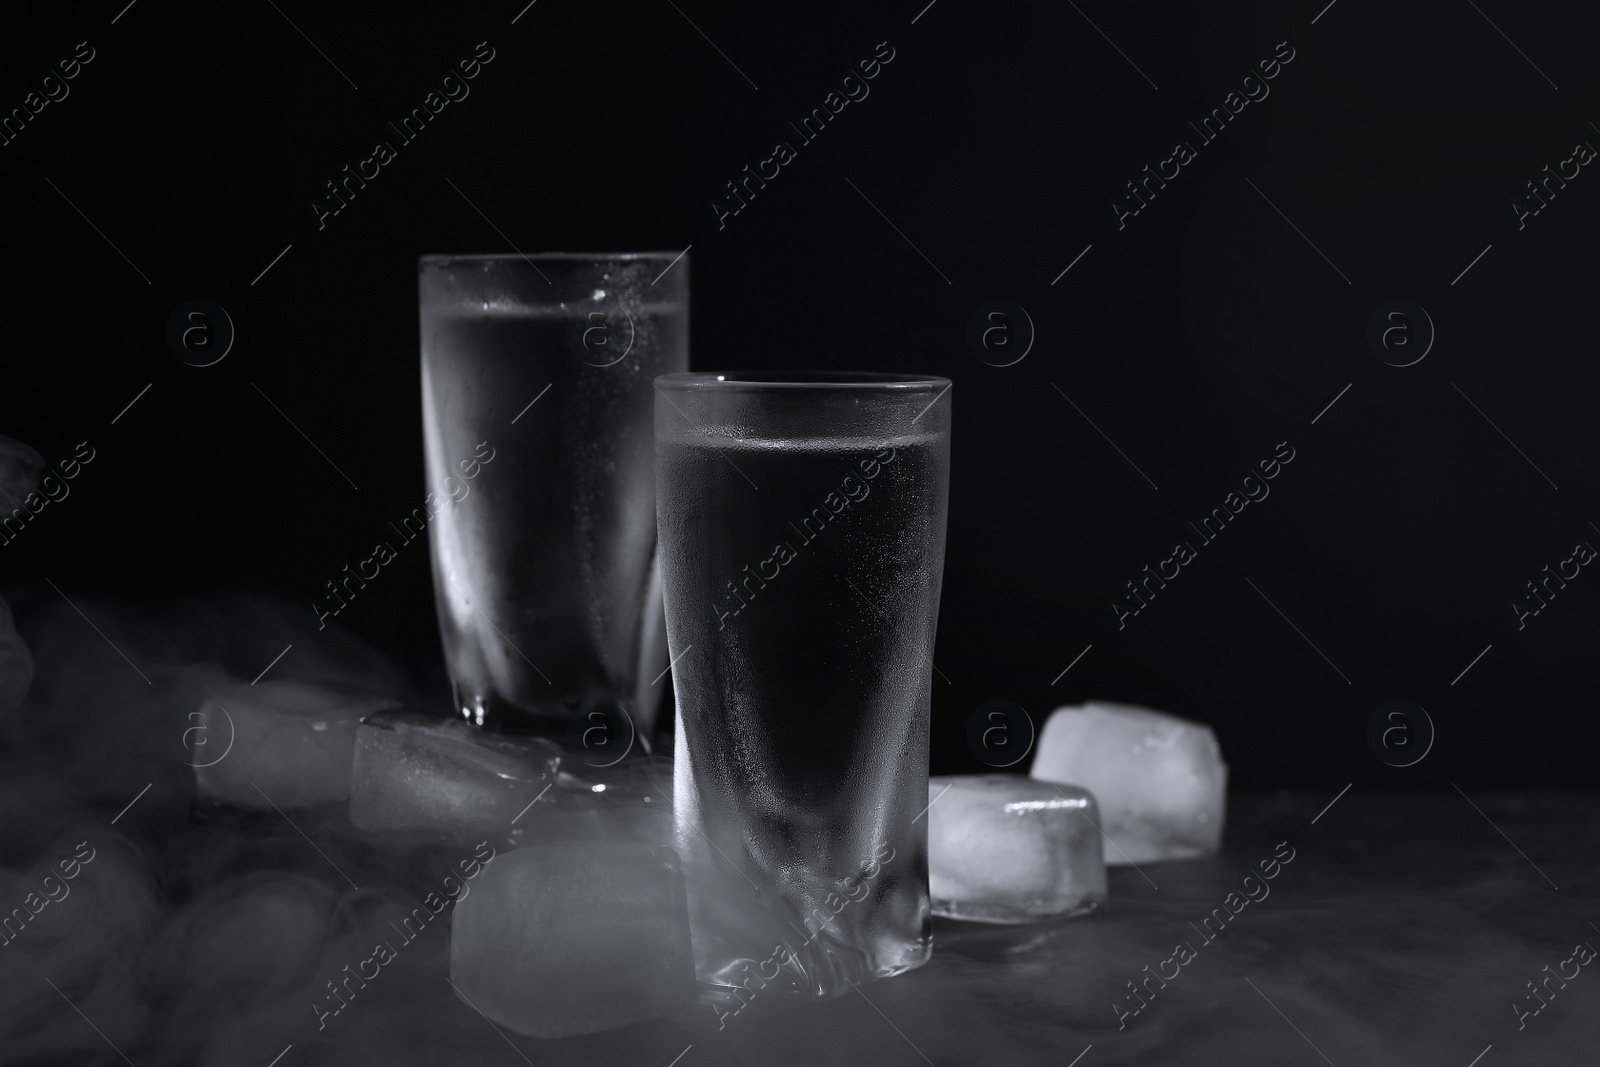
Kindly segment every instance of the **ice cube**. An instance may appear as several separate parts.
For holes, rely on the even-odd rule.
[[[459,837],[487,834],[503,839],[540,815],[528,807],[544,797],[539,809],[555,801],[546,795],[557,780],[561,749],[543,738],[497,736],[460,719],[432,717],[405,710],[388,710],[367,717],[356,732],[350,815],[355,826],[367,831],[399,831]]]
[[[352,760],[357,726],[363,716],[398,704],[391,697],[349,685],[284,680],[232,686],[212,694],[201,706],[195,727],[203,732],[207,745],[194,758],[197,785],[203,797],[238,807],[270,810],[308,807],[345,799],[350,793]]]
[[[513,835],[512,841],[605,840],[671,846],[674,829],[672,812],[673,766],[671,758],[656,756],[632,759],[599,769],[582,766],[582,754],[570,753],[562,764],[556,787],[517,824],[521,836]]]
[[[20,704],[32,683],[34,666],[30,651],[17,632],[10,609],[4,600],[0,598],[0,716],[4,715]]]
[[[677,853],[668,848],[639,844],[565,842],[534,845],[497,856],[483,871],[475,888],[456,905],[451,940],[450,978],[460,997],[496,1023],[531,1037],[554,1038],[601,1031],[660,1017],[682,1003],[694,988],[694,974],[683,877]]]
[[[1013,923],[1078,914],[1094,909],[1106,896],[1106,877],[1101,836],[1094,825],[1101,822],[1094,797],[1082,788],[1007,774],[930,776],[928,820],[929,887],[935,914],[973,921]]]
[[[1039,735],[1031,776],[1039,780],[1071,783],[1090,790],[1098,802],[1107,841],[1105,855],[1109,865],[1133,865],[1147,862],[1193,858],[1219,849],[1224,824],[1227,769],[1211,727],[1143,707],[1091,701],[1083,706],[1060,708],[1053,712]]]
[[[561,767],[558,788],[576,791],[590,791],[608,800],[628,799],[636,803],[671,804],[673,790],[674,762],[670,756],[659,755],[637,756],[624,760],[605,764],[587,764],[588,753],[575,752]]]

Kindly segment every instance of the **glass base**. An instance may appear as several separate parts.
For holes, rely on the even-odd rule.
[[[902,883],[853,901],[834,897],[834,911],[817,905],[805,917],[791,895],[774,887],[751,895],[749,888],[706,876],[702,858],[692,853],[686,868],[697,974],[710,1002],[737,1007],[728,997],[747,999],[760,990],[774,996],[822,999],[849,993],[851,987],[908,971],[926,963],[932,953],[932,912],[927,894]]]
[[[729,993],[740,996],[765,988],[788,995],[823,999],[847,993],[852,986],[894,976],[919,967],[932,957],[932,934],[887,948],[880,945],[872,956],[862,948],[827,937],[775,946],[773,953],[762,960],[736,959],[706,978],[713,999]]]
[[[531,736],[544,737],[585,753],[590,766],[604,766],[630,755],[649,755],[652,751],[648,723],[619,701],[601,701],[564,707],[529,708],[494,695],[470,694],[457,685],[452,685],[457,713],[466,721],[494,733],[512,736]]]

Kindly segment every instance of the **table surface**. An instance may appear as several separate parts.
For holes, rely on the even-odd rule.
[[[1536,1007],[1526,984],[1565,970],[1579,942],[1599,947],[1600,795],[1378,795],[1352,789],[1323,814],[1329,795],[1235,796],[1223,854],[1207,860],[1111,870],[1109,904],[1095,916],[1020,927],[937,921],[934,957],[925,967],[822,1005],[754,1001],[725,1027],[663,1026],[623,1056],[621,1037],[608,1050],[616,1063],[666,1062],[688,1043],[697,1062],[770,1063],[1140,1065],[1424,1065],[1492,1067],[1600,1064],[1600,975],[1583,966],[1570,982],[1548,981],[1549,1005],[1521,1020],[1513,1004]],[[1242,903],[1245,877],[1265,859],[1293,854],[1263,890],[1251,882],[1257,902]],[[1197,927],[1218,907],[1232,917],[1208,942]],[[1177,969],[1176,977],[1139,986],[1148,1003],[1141,1011],[1127,984]],[[1192,947],[1188,964],[1166,963],[1180,942]],[[595,1061],[540,1052],[538,1064]]]
[[[0,956],[0,1063],[99,1063],[245,1065],[289,1067],[313,1064],[625,1065],[631,1067],[818,1064],[931,1065],[1286,1065],[1490,1067],[1600,1064],[1600,975],[1569,962],[1580,942],[1600,947],[1596,860],[1600,855],[1600,794],[1381,794],[1356,786],[1329,807],[1332,793],[1234,796],[1223,854],[1203,860],[1111,870],[1109,903],[1092,916],[1012,927],[936,920],[934,955],[924,967],[821,1003],[758,995],[738,1014],[720,1022],[710,1004],[692,1004],[673,1018],[580,1038],[546,1042],[498,1031],[447,985],[449,931],[427,929],[342,1012],[319,1029],[314,1007],[341,963],[361,960],[381,907],[416,901],[388,889],[314,825],[301,826],[364,886],[358,893],[293,870],[327,871],[298,834],[252,840],[229,860],[235,870],[312,888],[337,904],[327,929],[282,918],[185,929],[134,859],[107,842],[62,912],[62,930],[28,929]],[[1514,1005],[1535,1006],[1527,983],[1576,968],[1570,982],[1548,977],[1548,1004],[1520,1021]],[[189,831],[182,855],[201,855],[228,827],[199,825]],[[1259,900],[1243,904],[1247,874],[1292,851],[1273,879],[1247,886]],[[1199,927],[1216,908],[1229,920],[1209,941]],[[1142,1009],[1128,987],[1151,976]],[[1181,942],[1193,953],[1186,964],[1168,963]],[[304,946],[289,945],[305,927],[317,932]]]
[[[1580,941],[1600,946],[1596,862],[1600,857],[1600,796],[1377,795],[1353,789],[1325,811],[1327,795],[1289,794],[1235,798],[1224,853],[1207,860],[1111,870],[1109,904],[1093,916],[1016,927],[937,921],[933,959],[920,969],[821,1004],[759,997],[720,1025],[710,1005],[698,1005],[672,1020],[560,1043],[497,1036],[479,1016],[446,995],[410,1014],[451,1024],[392,1049],[395,1062],[460,1062],[455,1055],[474,1047],[473,1063],[519,1063],[508,1042],[538,1065],[607,1064],[665,1067],[688,1047],[678,1067],[706,1064],[1042,1064],[1084,1067],[1229,1064],[1444,1065],[1466,1067],[1488,1048],[1479,1066],[1600,1064],[1600,976],[1584,968],[1537,1013],[1519,1021],[1514,1004],[1535,1007],[1527,987],[1561,968]],[[1276,854],[1294,856],[1269,883],[1265,899],[1241,905],[1245,877]],[[1164,969],[1181,941],[1194,956],[1164,988],[1152,979],[1142,1011],[1128,986]],[[325,1051],[360,1057],[366,1038],[340,1034]],[[1208,942],[1198,928],[1215,908],[1232,917]],[[397,1018],[392,1009],[372,1012],[375,1028]],[[446,1033],[450,1052],[428,1054]]]

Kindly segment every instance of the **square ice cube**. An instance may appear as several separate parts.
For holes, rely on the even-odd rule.
[[[282,680],[232,686],[216,692],[204,701],[191,729],[200,730],[207,743],[196,758],[196,783],[203,798],[247,809],[302,808],[342,800],[350,794],[352,757],[357,726],[363,716],[398,704],[391,697],[349,685]]]
[[[1098,801],[1108,842],[1105,852],[1107,864],[1122,865],[1193,858],[1218,850],[1224,825],[1227,770],[1211,727],[1144,707],[1092,701],[1083,706],[1059,708],[1050,716],[1040,734],[1030,776],[1037,779],[1071,783],[1088,789]]]
[[[452,924],[450,978],[460,996],[494,1022],[528,1036],[550,1038],[597,1032],[660,1017],[682,1003],[694,988],[694,978],[684,881],[677,854],[671,849],[640,844],[564,842],[533,845],[500,855],[485,868],[474,889],[457,904]]]
[[[461,837],[487,835],[503,840],[539,814],[528,806],[543,798],[537,809],[555,801],[547,793],[557,780],[561,750],[545,738],[497,736],[460,719],[432,717],[405,710],[386,710],[365,718],[356,733],[350,813],[354,825],[367,831],[397,831]]]
[[[517,844],[539,841],[583,840],[629,841],[666,846],[673,844],[672,789],[672,760],[656,756],[624,762],[599,770],[584,770],[581,777],[568,772],[577,761],[570,752],[562,765],[556,786],[520,820],[510,840]]]
[[[1094,797],[1081,788],[1006,774],[934,776],[929,779],[928,835],[930,896],[935,914],[966,920],[1013,923],[1078,914],[1094,909],[1106,896],[1106,877],[1101,837],[1094,824],[1100,822]]]

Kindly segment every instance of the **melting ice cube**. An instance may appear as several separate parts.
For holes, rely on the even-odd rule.
[[[502,838],[544,813],[537,811],[554,800],[546,794],[556,782],[560,761],[560,748],[545,739],[498,736],[459,719],[431,717],[404,710],[388,710],[369,716],[359,727],[355,746],[350,814],[355,826],[368,831],[400,831],[457,836],[488,834]],[[528,808],[543,796],[545,803]]]
[[[582,755],[564,761],[554,790],[538,805],[518,824],[526,841],[565,840],[597,840],[630,841],[666,846],[673,843],[673,759],[659,755],[633,759],[598,768],[584,765]]]
[[[1094,797],[1081,788],[1006,774],[934,776],[929,779],[928,835],[930,893],[935,914],[966,920],[1015,923],[1082,913],[1096,907],[1106,896],[1106,877],[1101,835],[1094,826],[1101,821]]]
[[[1143,707],[1091,701],[1083,706],[1058,708],[1047,721],[1039,737],[1031,777],[1042,780],[1073,783],[1089,790],[1097,800],[1104,820],[1099,824],[1107,836],[1106,861],[1113,866],[1192,858],[1218,850],[1224,824],[1227,769],[1211,727]]]
[[[15,629],[11,610],[4,600],[0,598],[0,715],[4,715],[20,704],[32,683],[34,669],[33,660],[29,650]]]
[[[203,731],[206,745],[195,749],[196,782],[203,797],[238,807],[259,809],[308,807],[344,799],[350,794],[352,758],[357,725],[363,716],[397,704],[394,699],[349,685],[286,681],[233,686],[215,693],[203,703],[194,728]]]
[[[601,1031],[663,1016],[685,1000],[695,985],[684,883],[677,854],[668,848],[637,844],[563,842],[534,845],[502,854],[486,867],[472,892],[456,904],[451,939],[450,978],[462,998],[496,1023],[531,1037],[554,1038]]]

